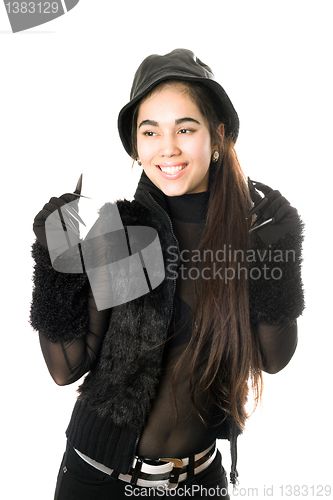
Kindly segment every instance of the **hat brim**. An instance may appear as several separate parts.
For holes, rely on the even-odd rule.
[[[174,70],[172,74],[159,75],[158,79],[156,80],[157,75],[155,74],[154,81],[150,82],[145,88],[124,106],[121,110],[118,117],[118,130],[123,145],[127,153],[132,156],[132,142],[131,138],[132,128],[132,120],[134,109],[137,103],[157,85],[162,82],[168,80],[176,80],[202,83],[208,89],[219,118],[225,125],[226,129],[226,135],[231,136],[236,143],[239,131],[239,118],[230,99],[222,87],[218,82],[202,77],[195,77],[180,71],[178,75]]]

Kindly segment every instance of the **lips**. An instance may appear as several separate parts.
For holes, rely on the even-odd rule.
[[[187,166],[189,164],[185,163],[178,163],[174,162],[172,163],[163,163],[155,166],[157,166],[158,167],[162,174],[164,174],[169,177],[173,177],[174,178],[179,176],[177,174],[181,173]]]

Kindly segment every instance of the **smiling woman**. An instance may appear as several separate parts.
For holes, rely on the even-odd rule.
[[[218,146],[212,143],[208,123],[189,93],[186,86],[179,82],[167,82],[157,89],[140,104],[138,116],[137,145],[138,156],[145,172],[152,182],[168,196],[179,196],[186,194],[202,192],[208,190],[209,170],[212,155]]]
[[[295,209],[276,191],[263,184],[255,184],[265,194],[264,201],[251,181],[247,185],[234,148],[239,128],[238,115],[224,90],[214,79],[211,70],[188,50],[178,49],[164,56],[152,55],[145,59],[136,72],[129,102],[120,112],[117,125],[125,150],[142,165],[143,172],[133,201],[118,201],[117,206],[124,226],[150,226],[157,231],[164,258],[165,280],[145,295],[108,310],[98,310],[86,275],[60,274],[52,268],[45,243],[45,220],[49,213],[75,198],[74,194],[52,199],[36,217],[34,227],[37,238],[33,254],[36,261],[31,323],[40,334],[42,351],[51,374],[59,385],[73,382],[89,371],[81,387],[67,431],[68,444],[59,473],[55,499],[60,500],[121,499],[133,494],[144,496],[169,496],[169,488],[178,488],[172,498],[229,498],[226,477],[216,439],[230,439],[232,461],[230,479],[234,485],[237,481],[237,436],[243,431],[248,415],[246,408],[250,385],[255,406],[260,398],[262,370],[275,374],[288,363],[295,351],[297,340],[297,319],[304,307],[300,267],[302,224]],[[112,255],[112,239],[95,249],[96,268],[109,263]],[[266,272],[271,264],[269,255],[284,255],[292,250],[293,258],[272,263],[279,271],[277,280]],[[96,224],[113,231],[109,204],[105,204]],[[135,286],[128,276],[121,276],[120,285]],[[248,261],[249,250],[254,258]],[[197,258],[209,255],[210,259]]]

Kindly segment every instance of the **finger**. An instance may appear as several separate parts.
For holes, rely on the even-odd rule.
[[[268,219],[272,217],[273,217],[276,223],[280,223],[281,220],[287,217],[289,218],[295,215],[297,216],[298,214],[297,210],[294,207],[290,206],[289,202],[288,202],[281,204],[277,204],[273,207],[268,209],[261,217],[256,220],[256,223],[259,224]],[[279,202],[282,200],[278,200]]]
[[[74,193],[79,195],[81,194],[82,186],[82,182],[83,174],[81,174],[77,183]]]
[[[45,225],[45,221],[49,215],[56,210],[58,209],[56,208],[51,211],[47,209],[43,208],[36,216],[34,219],[34,225],[40,226]]]
[[[272,217],[276,217],[276,215],[279,209],[283,206],[291,207],[289,203],[284,197],[280,196],[270,203],[261,214],[264,219],[268,219]]]
[[[282,221],[283,219],[290,218],[290,216],[292,216],[297,215],[297,211],[293,206],[292,208],[289,204],[287,205],[288,204],[281,206],[276,213],[274,217],[275,217],[276,223],[278,223]]]
[[[282,197],[281,193],[277,190],[271,190],[266,196],[270,203],[270,204],[274,202],[278,197],[282,198]]]
[[[253,224],[253,226],[258,226],[260,225],[267,220],[269,220],[272,218],[267,218],[262,215],[259,217],[257,217],[257,218]]]
[[[256,189],[262,192],[266,195],[272,191],[272,188],[262,183],[254,181],[252,181]]]
[[[52,197],[49,202],[45,204],[43,208],[36,216],[34,220],[34,224],[38,226],[42,226],[45,224],[45,220],[54,212],[69,203],[74,203],[72,202],[77,201],[77,197],[74,195],[66,193],[60,197]],[[79,217],[77,213],[73,212],[73,217],[77,218]],[[74,210],[76,209],[71,206],[70,208]],[[80,222],[84,224],[81,218]]]
[[[261,203],[260,202],[263,198],[258,192],[254,190],[255,191],[250,191],[250,195],[252,200],[254,203],[255,204]]]
[[[65,203],[70,203],[74,201],[77,201],[78,203],[79,198],[76,194],[72,193],[66,193],[62,195],[61,194],[60,199],[65,201]]]
[[[255,188],[250,178],[248,176],[248,186],[250,194],[252,201],[256,204],[261,201],[262,197]]]
[[[249,218],[255,214],[258,214],[268,202],[268,200],[265,196],[265,198],[260,198],[260,201],[253,207],[249,213],[246,218]]]
[[[66,203],[62,201],[64,200],[60,200],[57,198],[51,198],[49,203],[48,201],[48,203],[44,205],[43,209],[37,214],[34,220],[36,222],[40,220],[44,223],[47,217],[57,210]]]
[[[68,202],[61,197],[51,197],[49,201],[43,208],[50,207],[51,209],[53,205],[56,208],[60,208]]]
[[[60,224],[62,224],[61,216],[61,212],[60,212],[57,207],[55,210],[43,210],[35,217],[33,226],[39,228],[43,228],[45,231],[45,228],[46,220],[49,219],[49,223],[53,226],[58,228]],[[52,215],[51,221],[49,218]]]
[[[257,223],[260,219],[261,222],[266,219],[273,217],[278,209],[282,204],[289,203],[284,197],[282,197],[279,191],[272,191],[263,199],[267,199],[269,201],[264,206],[262,205],[260,210],[256,210],[257,218]]]
[[[255,205],[249,213],[247,217],[249,219],[252,215],[256,214],[258,218],[262,216],[264,212],[263,209],[268,209],[272,204],[275,200],[282,197],[279,191],[273,191],[272,189],[272,191],[268,193],[268,195],[263,198],[262,197],[258,198],[260,199],[259,203],[255,204]]]

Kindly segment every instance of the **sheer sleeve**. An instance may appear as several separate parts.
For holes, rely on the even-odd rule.
[[[288,322],[278,325],[263,323],[259,323],[253,327],[258,338],[263,360],[263,368],[265,372],[273,374],[278,372],[284,368],[288,364],[294,353],[297,345],[297,324],[296,320],[292,322]]]
[[[108,327],[111,313],[110,309],[98,311],[96,305],[91,289],[88,298],[88,307],[89,317],[88,330],[86,334],[73,340],[53,342],[47,339],[41,331],[39,334],[40,344],[44,358],[51,376],[58,385],[68,385],[78,380],[93,367],[98,357],[104,337]]]

